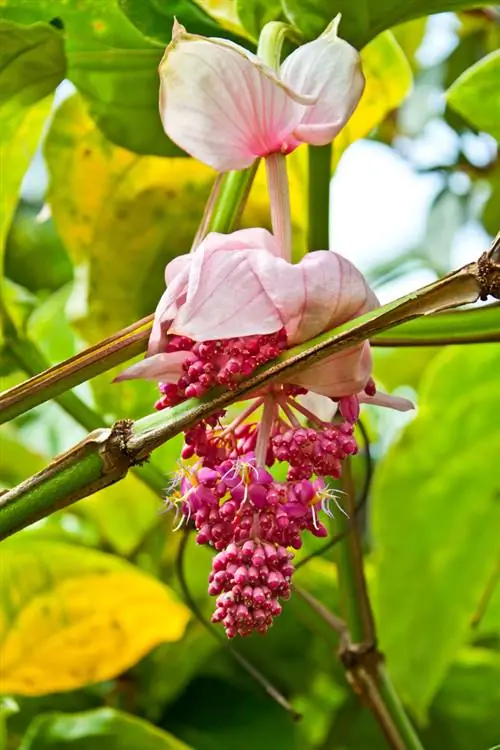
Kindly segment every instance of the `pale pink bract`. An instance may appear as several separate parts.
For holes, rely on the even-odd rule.
[[[171,140],[197,159],[220,171],[246,168],[258,157],[264,157],[276,152],[289,153],[302,143],[321,145],[329,144],[350,118],[363,92],[364,82],[358,51],[337,35],[338,16],[319,38],[298,48],[283,62],[277,74],[255,55],[238,45],[224,39],[203,37],[187,33],[184,27],[175,21],[172,38],[160,66],[160,113],[165,131]]]

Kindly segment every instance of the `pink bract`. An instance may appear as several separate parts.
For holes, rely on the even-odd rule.
[[[187,352],[165,352],[167,337],[175,334],[198,342],[275,333],[284,328],[288,346],[298,344],[377,307],[378,301],[361,274],[347,259],[331,251],[316,251],[307,255],[295,265],[281,258],[274,237],[264,229],[246,229],[227,235],[209,234],[194,253],[176,259],[166,267],[168,286],[157,307],[149,347],[149,356],[120,375],[118,379],[137,378],[174,382],[180,377]],[[369,344],[365,342],[313,365],[296,375],[293,382],[314,392],[330,396],[342,396],[357,393],[363,389],[370,375],[371,363]]]
[[[329,144],[350,118],[363,92],[364,82],[358,51],[337,36],[339,15],[318,39],[298,48],[282,63],[278,74],[246,49],[225,39],[203,37],[187,33],[185,28],[175,22],[172,38],[160,66],[160,112],[165,132],[178,145],[194,157],[220,171],[246,168],[257,158],[278,152],[287,154],[303,142],[315,145]]]

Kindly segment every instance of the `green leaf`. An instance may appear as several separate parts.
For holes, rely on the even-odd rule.
[[[18,114],[19,111],[43,99],[57,87],[65,75],[65,61],[62,35],[50,25],[38,23],[25,27],[0,19],[0,37],[1,41],[0,64],[0,102],[2,109],[2,116],[7,119]]]
[[[169,0],[163,3],[152,0],[118,0],[119,6],[132,23],[147,37],[163,45],[169,44],[171,35],[174,18],[184,25],[190,33],[206,36],[224,36],[240,43],[245,41],[232,34],[225,33],[219,24],[197,4],[188,0]]]
[[[15,0],[3,0],[2,9],[3,16],[25,23],[40,20],[51,21],[56,15],[64,27],[66,52],[68,63],[68,77],[87,100],[92,118],[112,142],[138,153],[162,155],[183,155],[182,151],[169,140],[163,131],[158,110],[158,65],[163,53],[163,47],[145,38],[123,14],[115,0],[67,2],[63,0],[26,0],[21,5]]]
[[[55,291],[73,279],[73,268],[69,258],[56,232],[52,218],[39,217],[39,208],[22,201],[14,216],[7,239],[5,251],[5,273],[8,278],[34,292]],[[47,101],[42,103],[48,109],[51,102]],[[33,115],[35,106],[29,111]],[[37,262],[44,257],[44,263]]]
[[[170,707],[162,722],[183,739],[198,750],[254,750],[258,747],[275,750],[297,750],[298,744],[293,721],[278,704],[274,702],[262,691],[244,689],[219,678],[209,677],[200,677],[192,682],[177,702]]]
[[[448,90],[446,95],[448,104],[476,129],[484,131],[492,135],[496,140],[500,141],[500,51],[497,50],[488,55],[463,73]]]
[[[395,0],[306,0],[281,0],[284,10],[289,19],[309,40],[318,36],[338,13],[342,13],[342,20],[339,35],[359,49],[381,32],[397,24],[427,15],[474,6],[473,0],[415,0],[405,3]]]
[[[91,549],[55,541],[40,540],[31,535],[24,534],[3,543],[0,582],[2,591],[0,640],[2,648],[0,671],[1,692],[25,695],[37,695],[71,689],[111,678],[128,668],[159,643],[180,640],[189,617],[189,611],[178,602],[163,584],[117,558]]]
[[[101,708],[96,710],[70,715],[59,713],[50,713],[39,716],[31,724],[18,750],[94,750],[98,747],[107,747],[118,750],[189,750],[188,746],[170,734],[138,718],[110,708]]]
[[[1,202],[0,221],[0,253],[1,257],[9,227],[17,202],[22,179],[37,146],[43,125],[50,111],[51,100],[46,98],[57,86],[65,76],[65,62],[62,35],[46,24],[35,24],[29,27],[23,27],[5,20],[0,20],[0,125]]]
[[[148,488],[135,476],[130,474],[121,482],[101,490],[91,497],[84,499],[76,506],[76,510],[94,522],[102,537],[114,551],[121,555],[128,556],[135,550],[150,530],[160,523],[162,506],[161,501],[157,494]],[[164,485],[168,484],[167,477]]]
[[[80,323],[88,341],[92,342],[151,312],[164,290],[164,266],[174,256],[189,249],[213,180],[214,171],[190,159],[168,159],[134,154],[110,143],[90,119],[81,97],[75,95],[63,103],[56,113],[46,140],[45,151],[50,181],[48,197],[57,230],[74,262],[86,264],[88,275],[88,317]]]
[[[28,475],[34,474],[42,469],[46,463],[46,458],[33,451],[22,443],[19,439],[14,430],[6,428],[2,432],[0,456],[0,483],[3,488],[13,486],[22,481]]]
[[[500,341],[500,305],[496,303],[476,309],[465,310],[441,313],[413,320],[378,334],[372,343],[379,346],[402,345],[412,346],[423,345],[435,345],[457,343],[464,343]]]
[[[239,18],[243,26],[255,40],[257,40],[264,25],[268,22],[278,20],[282,14],[282,9],[280,0],[236,0],[236,7]]]
[[[422,386],[418,416],[378,466],[373,487],[373,532],[375,549],[376,581],[373,602],[377,617],[381,648],[387,655],[389,668],[398,687],[417,713],[423,716],[459,648],[467,639],[471,622],[496,564],[500,515],[498,500],[498,479],[492,469],[496,462],[500,435],[500,422],[489,419],[500,407],[500,397],[496,381],[500,365],[500,350],[495,346],[484,345],[469,349],[449,348],[433,361]]]
[[[423,734],[422,740],[427,750],[441,750],[446,747],[455,750],[470,750],[477,747],[492,750],[499,744],[498,718],[500,714],[500,654],[480,648],[465,648],[459,654],[433,704],[430,713],[430,729]]]

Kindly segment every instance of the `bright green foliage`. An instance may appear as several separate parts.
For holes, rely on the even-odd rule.
[[[6,236],[17,202],[21,181],[35,151],[43,125],[50,109],[51,101],[48,97],[64,77],[66,68],[62,38],[60,33],[48,25],[39,23],[26,28],[6,21],[0,21],[0,178],[2,186],[0,221],[0,259],[3,255]]]
[[[286,15],[308,39],[313,38],[320,34],[335,15],[342,12],[342,36],[359,49],[383,30],[409,20],[430,14],[470,7],[468,0],[417,0],[417,2],[403,3],[397,0],[329,0],[306,0],[281,0]]]
[[[101,709],[84,713],[69,715],[53,713],[42,716],[34,721],[19,750],[74,750],[91,750],[101,743],[116,750],[127,750],[131,748],[141,748],[141,750],[189,750],[188,746],[181,742],[171,735],[139,719],[112,709]]]
[[[461,115],[474,127],[489,133],[500,142],[500,50],[492,53],[467,70],[457,80],[450,88],[447,93],[448,104]]]
[[[500,350],[493,345],[479,348],[472,357],[467,350],[450,349],[435,359],[421,388],[419,414],[378,467],[374,487],[373,533],[377,576],[373,601],[378,619],[381,644],[389,659],[395,681],[418,712],[424,713],[468,631],[471,621],[496,566],[500,515],[497,498],[499,478],[491,471],[500,443],[500,428],[497,421],[485,430],[483,415],[489,408],[493,414],[500,408],[500,395],[493,388],[500,365]],[[397,617],[390,616],[397,610]]]

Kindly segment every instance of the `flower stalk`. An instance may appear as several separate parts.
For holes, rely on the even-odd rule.
[[[324,146],[308,146],[308,234],[307,243],[309,251],[325,249],[329,248],[330,183],[331,177],[331,167],[332,145],[328,144]]]

